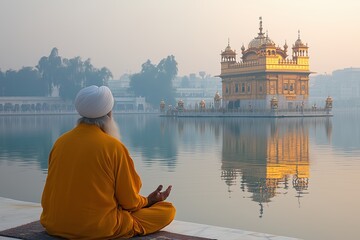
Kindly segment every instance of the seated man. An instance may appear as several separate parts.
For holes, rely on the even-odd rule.
[[[112,111],[114,100],[110,89],[105,86],[91,86],[80,90],[75,99],[75,108],[81,116],[76,127],[63,135],[56,141],[49,156],[49,162],[48,173],[41,201],[43,209],[41,216],[41,223],[49,234],[72,239],[95,239],[128,238],[137,235],[144,235],[156,232],[173,221],[175,214],[175,209],[171,203],[163,201],[170,195],[171,185],[164,192],[161,185],[147,197],[140,195],[141,180],[136,171],[132,160],[126,147],[120,142],[118,128],[112,117]]]

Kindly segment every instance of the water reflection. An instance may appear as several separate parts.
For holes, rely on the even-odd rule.
[[[351,153],[351,152],[355,151],[359,152],[360,146],[360,126],[359,122],[360,116],[360,112],[358,108],[354,110],[344,110],[336,112],[336,116],[333,120],[334,130],[333,134],[337,137],[332,138],[332,144],[335,149],[341,152],[347,152]]]
[[[335,113],[333,118],[278,119],[204,118],[182,118],[176,119],[145,115],[115,115],[120,127],[123,141],[130,150],[143,181],[144,193],[150,192],[157,183],[169,183],[175,186],[171,197],[178,209],[177,219],[214,225],[259,231],[308,239],[353,239],[357,232],[356,208],[358,204],[359,194],[354,187],[359,180],[360,162],[360,111]],[[48,154],[54,141],[64,132],[73,128],[79,116],[0,116],[0,196],[21,200],[39,202],[46,175]],[[289,216],[297,220],[289,222]],[[298,227],[300,221],[303,227]]]
[[[212,149],[219,153],[219,161],[221,165],[221,179],[227,184],[229,193],[238,185],[243,192],[251,194],[251,199],[260,204],[260,218],[263,213],[263,205],[279,194],[287,194],[290,187],[296,190],[298,199],[308,193],[310,174],[309,139],[309,132],[324,136],[329,143],[332,133],[332,119],[324,118],[284,119],[261,119],[239,118],[222,119],[214,118],[203,119],[179,118],[161,118],[157,116],[135,115],[121,115],[116,117],[123,136],[123,140],[136,160],[140,159],[146,165],[150,166],[155,163],[167,167],[167,171],[175,172],[179,159],[189,153],[194,156]],[[34,164],[39,165],[43,172],[47,172],[48,155],[54,141],[63,133],[73,128],[78,117],[74,116],[8,116],[0,118],[0,161],[17,161],[21,164]]]
[[[32,162],[38,162],[43,170],[47,170],[47,158],[51,147],[56,138],[61,134],[69,129],[69,121],[71,121],[74,127],[74,120],[68,116],[4,116],[0,118],[0,160],[18,161],[24,164]]]
[[[141,154],[142,158],[142,161],[149,165],[155,162],[160,162],[161,165],[167,166],[170,171],[174,170],[176,166],[178,148],[177,147],[177,141],[176,136],[173,136],[173,128],[175,127],[174,123],[165,119],[160,120],[158,116],[135,115],[137,116],[116,116],[117,122],[119,123],[121,134],[126,136],[121,140],[125,141],[125,144],[132,148],[131,154]]]
[[[251,200],[259,203],[260,213],[259,217],[263,216],[263,203],[269,203],[278,194],[287,194],[289,188],[295,189],[297,193],[296,197],[299,198],[308,193],[310,174],[309,139],[309,132],[312,126],[325,126],[326,137],[330,138],[332,129],[331,120],[327,118],[321,119],[233,119],[224,124],[222,154],[221,177],[227,185],[230,193],[233,186],[238,184],[238,177],[240,180],[240,187],[242,191],[251,193]]]

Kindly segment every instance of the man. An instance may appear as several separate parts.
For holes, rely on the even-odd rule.
[[[141,196],[139,192],[141,187],[141,180],[135,170],[133,162],[126,147],[120,142],[118,128],[112,117],[112,111],[114,100],[110,89],[105,86],[91,86],[80,90],[75,99],[75,108],[81,116],[76,127],[63,135],[56,141],[49,156],[49,162],[48,173],[42,197],[42,202],[43,211],[41,215],[41,223],[49,234],[72,239],[97,239],[128,238],[137,235],[144,235],[158,231],[167,225],[174,219],[175,209],[171,203],[163,201],[170,195],[171,185],[164,192],[161,185],[147,197]]]

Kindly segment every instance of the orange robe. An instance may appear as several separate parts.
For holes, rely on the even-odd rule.
[[[170,202],[159,202],[145,209],[148,203],[147,198],[139,194],[141,186],[141,180],[135,170],[133,162],[126,147],[118,140],[105,133],[96,125],[80,124],[77,127],[61,136],[55,143],[49,157],[48,173],[42,197],[42,202],[43,211],[40,219],[42,224],[49,234],[72,239],[105,239],[148,234],[159,230],[170,223],[174,219],[175,209]]]

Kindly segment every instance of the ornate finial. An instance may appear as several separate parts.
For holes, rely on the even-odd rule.
[[[262,18],[260,15],[259,20],[260,20],[260,24],[258,25],[260,25],[259,30],[260,30],[259,35],[260,35],[264,34],[262,32],[263,29],[262,24]]]
[[[300,39],[300,30],[298,30],[298,39]]]
[[[230,46],[230,39],[228,37],[228,46]]]

